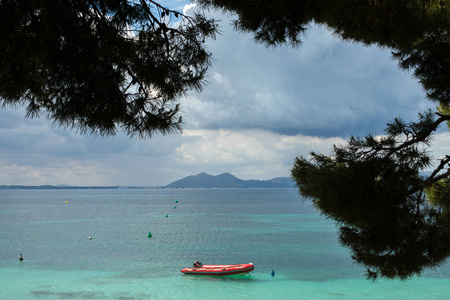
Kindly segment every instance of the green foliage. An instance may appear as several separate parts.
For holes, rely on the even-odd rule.
[[[438,112],[443,115],[448,115],[446,116],[450,115],[450,105],[439,105],[437,108]],[[447,125],[449,128],[450,131],[450,121],[447,121]]]
[[[353,259],[358,263],[368,267],[368,278],[375,280],[378,276],[405,279],[420,273],[426,267],[434,267],[444,262],[450,254],[450,217],[445,209],[450,202],[448,179],[443,186],[439,178],[449,177],[449,170],[436,176],[442,169],[449,166],[450,156],[443,159],[439,170],[428,178],[421,177],[419,172],[430,165],[430,158],[426,148],[432,139],[430,134],[441,123],[450,117],[434,120],[432,112],[428,112],[419,115],[419,122],[407,124],[398,119],[388,125],[386,136],[380,137],[367,136],[363,139],[352,137],[346,146],[335,146],[332,156],[312,153],[310,161],[302,157],[296,159],[292,172],[292,176],[303,196],[312,199],[314,206],[326,216],[336,221],[339,226],[341,243],[351,249]],[[423,192],[425,186],[433,186],[428,195],[431,201],[439,204],[430,205]]]
[[[201,90],[205,73],[210,61],[210,55],[203,46],[205,38],[214,37],[217,29],[214,22],[199,14],[189,17],[164,7],[153,1],[98,0],[86,1],[55,0],[51,1],[37,0],[17,1],[5,0],[0,2],[0,100],[3,106],[26,106],[28,117],[43,115],[60,125],[78,129],[82,132],[90,132],[103,135],[113,135],[120,127],[132,136],[147,137],[158,131],[164,133],[180,130],[181,118],[178,114],[178,106],[173,102],[189,89]],[[177,17],[181,20],[178,27],[171,27]]]
[[[438,208],[442,215],[447,216],[450,212],[450,179],[446,178],[438,181],[429,186],[425,189],[428,199],[429,203],[433,206]]]

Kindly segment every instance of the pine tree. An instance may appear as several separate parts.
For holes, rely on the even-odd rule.
[[[440,123],[450,120],[450,116],[441,117],[435,120],[432,111],[419,115],[419,121],[407,124],[403,121],[398,119],[388,125],[385,136],[379,137],[368,135],[364,139],[352,137],[346,146],[335,146],[331,156],[313,153],[310,160],[300,157],[296,159],[292,174],[302,195],[312,200],[314,206],[326,216],[336,221],[339,227],[341,244],[351,249],[353,259],[368,268],[367,276],[371,279],[381,277],[405,279],[418,274],[426,267],[434,267],[443,263],[450,254],[450,240],[449,187],[448,183],[450,156],[443,158],[438,167],[429,177],[421,177],[421,170],[430,166],[431,160],[427,148],[432,140],[432,133]],[[430,189],[427,196],[425,188]]]
[[[217,30],[215,22],[198,13],[192,16],[187,16],[148,0],[133,1],[119,0],[51,0],[1,0],[0,5],[0,99],[2,106],[26,106],[28,117],[46,116],[58,125],[102,135],[113,135],[121,128],[131,136],[150,137],[156,132],[166,133],[180,130],[182,121],[176,100],[190,89],[202,90],[205,72],[211,61],[211,55],[204,47],[205,38],[213,38]]]

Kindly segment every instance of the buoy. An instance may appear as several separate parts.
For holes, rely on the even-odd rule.
[[[93,237],[89,236],[89,240],[92,240],[92,238]]]
[[[271,272],[271,275],[272,277],[275,276],[275,273],[273,269]]]
[[[165,217],[167,218],[168,216],[166,213]]]
[[[152,235],[150,231],[148,234],[148,237],[152,237]]]
[[[178,200],[175,200],[175,203],[178,203]]]
[[[19,261],[23,261],[23,257],[21,253],[19,256]]]
[[[65,203],[68,204],[68,203],[67,199]]]
[[[176,206],[174,206],[174,209],[176,209]]]

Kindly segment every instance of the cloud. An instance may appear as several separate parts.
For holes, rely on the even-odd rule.
[[[289,176],[291,167],[296,156],[302,155],[307,157],[312,150],[327,153],[332,149],[332,145],[336,143],[346,143],[342,138],[322,138],[299,135],[285,135],[259,130],[185,130],[183,142],[176,150],[173,157],[179,164],[193,167],[195,171],[205,171],[215,173],[226,172],[231,169],[235,175],[245,179],[251,179],[263,177],[266,179]]]
[[[310,151],[329,152],[333,144],[344,142],[339,138],[322,138],[297,135],[284,135],[259,129],[237,130],[186,130],[180,135],[157,136],[150,140],[134,140],[122,134],[106,139],[78,135],[73,132],[51,127],[50,122],[44,119],[36,119],[25,121],[18,111],[1,110],[0,117],[14,115],[20,120],[14,128],[0,128],[0,174],[0,185],[13,185],[17,184],[30,185],[57,184],[84,185],[135,185],[139,186],[164,185],[183,177],[205,171],[215,175],[225,172],[230,172],[244,179],[268,179],[281,176],[289,176],[294,158],[298,155],[307,156]]]
[[[176,140],[181,136],[174,135],[165,137],[157,136],[151,140],[138,141],[130,138],[122,133],[106,139],[87,135],[80,135],[73,131],[52,127],[50,121],[43,119],[33,119],[25,120],[23,110],[3,109],[0,113],[0,119],[4,120],[12,117],[16,122],[0,127],[0,185],[24,184],[29,185],[54,184],[103,185],[141,185],[164,184],[164,179],[157,178],[160,174],[158,169],[164,169],[164,157],[175,149]]]
[[[217,19],[222,19],[221,26],[222,34],[214,41],[208,42],[208,48],[213,54],[215,62],[208,75],[208,84],[204,92],[200,94],[191,93],[188,99],[181,104],[186,115],[187,128],[194,129],[261,129],[284,134],[293,134],[316,135],[326,137],[338,136],[347,137],[352,134],[363,135],[369,132],[382,133],[386,123],[400,113],[406,118],[413,118],[427,101],[418,83],[413,80],[410,75],[399,69],[390,56],[390,52],[379,48],[343,43],[323,27],[312,26],[300,47],[296,49],[285,47],[270,49],[253,42],[251,35],[233,32],[229,19],[215,11],[212,15]]]
[[[438,165],[439,164],[438,160],[444,158],[444,157],[449,155],[450,151],[450,131],[445,131],[447,132],[441,132],[437,134],[434,135],[434,141],[429,150],[431,152],[434,159],[433,164]]]
[[[194,8],[198,5],[194,3],[191,3],[189,4],[184,5],[183,10],[183,14],[186,15],[187,11],[191,9],[192,8]]]

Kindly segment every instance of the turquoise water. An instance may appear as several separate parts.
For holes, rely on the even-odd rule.
[[[295,190],[287,189],[182,189],[178,190],[150,189],[112,189],[102,190],[81,189],[77,190],[0,190],[0,299],[450,299],[450,263],[433,270],[428,270],[420,277],[403,282],[380,280],[375,283],[365,280],[365,268],[353,264],[348,251],[338,243],[336,229],[332,222],[325,219],[300,198]],[[199,277],[183,275],[179,270],[191,265],[197,259],[206,264],[255,263],[255,269],[249,277]],[[24,261],[17,260],[20,253],[24,255]],[[272,269],[276,272],[275,278],[269,275]]]

